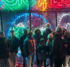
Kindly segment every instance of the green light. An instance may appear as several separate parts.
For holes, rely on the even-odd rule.
[[[13,11],[16,10],[20,10],[24,9],[25,10],[29,9],[29,0],[1,0],[4,2],[5,6],[4,5],[4,10],[6,10],[11,11],[9,10]],[[35,0],[31,0],[30,3],[31,3],[31,7],[36,4],[36,1]]]

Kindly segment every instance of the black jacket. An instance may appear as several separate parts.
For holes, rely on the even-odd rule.
[[[37,48],[40,42],[40,39],[44,37],[41,35],[35,35],[37,34],[33,35],[33,36],[36,41],[36,44]]]
[[[62,38],[61,39],[62,33],[59,34],[55,34],[53,42],[53,52],[52,52],[54,56],[54,58],[65,58],[66,56],[66,49],[64,45],[65,45],[65,44]]]
[[[68,38],[64,37],[64,41],[67,46],[66,51],[67,55],[70,55],[70,38]]]
[[[18,52],[19,40],[18,38],[14,36],[13,38],[11,37],[8,38],[9,42],[10,40],[11,45],[10,52],[13,53],[13,52],[17,53]]]
[[[22,56],[24,55],[23,46],[24,40],[26,39],[26,35],[24,35],[20,38],[19,45],[20,43],[20,48]]]
[[[0,59],[10,58],[9,57],[9,53],[11,44],[10,43],[6,38],[0,38]]]
[[[43,33],[43,38],[45,39],[45,43],[46,43],[48,34],[50,34],[52,32],[51,29],[46,29]]]

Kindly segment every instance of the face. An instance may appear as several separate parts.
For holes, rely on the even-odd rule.
[[[14,35],[14,31],[10,33],[13,38]]]
[[[28,38],[31,38],[32,36],[32,34],[30,34],[29,33]]]
[[[6,37],[5,36],[5,33],[3,32],[0,36],[2,38]]]

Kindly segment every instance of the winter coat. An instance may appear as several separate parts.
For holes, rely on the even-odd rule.
[[[24,56],[23,45],[25,38],[26,40],[26,35],[23,35],[20,39],[19,43],[22,56]]]
[[[65,58],[66,56],[66,47],[64,46],[65,44],[62,38],[61,39],[62,33],[58,34],[56,33],[54,37],[53,44],[53,49],[52,54],[53,54],[55,59],[58,58]]]
[[[47,57],[48,53],[47,50],[49,48],[45,45],[41,45],[43,46],[39,45],[38,50],[38,56],[39,60],[45,60]]]
[[[52,32],[51,29],[46,29],[43,33],[43,38],[45,39],[45,43],[46,43],[48,34],[50,34]]]
[[[6,38],[0,38],[0,59],[10,58],[9,57],[9,53],[11,44],[10,43]]]
[[[23,47],[23,51],[25,52],[25,56],[28,57],[30,55],[35,55],[36,53],[36,43],[34,38],[33,37],[29,39],[28,37],[24,40]]]
[[[33,35],[33,36],[36,41],[36,42],[37,48],[40,42],[40,39],[44,37],[41,35],[35,35],[37,34]]]
[[[70,55],[70,38],[68,38],[64,37],[64,41],[67,46],[66,51],[67,55]]]
[[[14,36],[13,38],[11,37],[8,38],[9,42],[10,40],[11,45],[10,52],[13,53],[13,52],[17,53],[18,52],[19,40],[18,38]]]

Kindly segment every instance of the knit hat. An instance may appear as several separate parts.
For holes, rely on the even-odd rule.
[[[51,34],[53,33],[49,34],[47,38],[50,39],[48,38],[53,38],[53,34]]]
[[[10,32],[14,32],[14,28],[12,28],[11,27]]]
[[[62,30],[61,26],[57,26],[55,32],[62,32]]]

